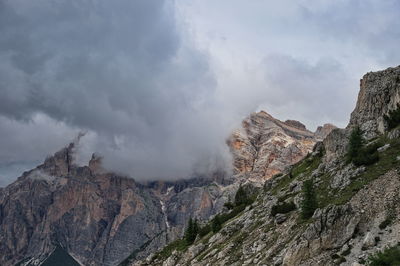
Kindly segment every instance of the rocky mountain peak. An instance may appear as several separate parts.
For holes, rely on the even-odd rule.
[[[365,75],[361,83],[360,93],[356,108],[352,114],[349,126],[344,130],[328,124],[318,128],[313,137],[317,138],[328,134],[323,142],[319,142],[313,153],[291,167],[289,171],[266,181],[256,200],[240,214],[229,216],[234,212],[227,210],[218,217],[225,217],[223,226],[198,239],[184,249],[170,246],[145,260],[130,264],[135,266],[164,265],[280,265],[284,266],[301,265],[397,265],[400,257],[400,207],[399,203],[400,179],[399,167],[400,137],[398,126],[400,122],[395,118],[390,131],[383,116],[390,110],[397,109],[397,105],[400,101],[399,92],[400,67]],[[245,128],[237,131],[233,138],[231,147],[236,150],[237,166],[248,166],[242,162],[249,158],[254,159],[247,176],[251,176],[253,172],[260,173],[257,161],[270,156],[271,152],[263,150],[272,141],[291,138],[291,144],[298,144],[295,140],[303,140],[304,135],[299,136],[299,128],[291,125],[296,131],[289,132],[287,124],[275,119],[254,115],[246,119]],[[375,157],[373,161],[349,161],[346,155],[350,132],[356,126],[360,126],[367,138],[358,152],[365,154],[374,153]],[[275,146],[284,150],[287,143]],[[235,169],[247,171],[247,167]],[[215,220],[208,223],[211,227]]]
[[[370,72],[364,75],[360,82],[360,89],[356,106],[351,115],[350,122],[347,128],[352,128],[358,125],[364,132],[366,138],[370,139],[376,137],[376,136],[385,132],[387,127],[383,117],[391,110],[396,109],[399,102],[400,104],[400,66],[391,68],[382,71]]]
[[[283,172],[288,166],[297,162],[312,151],[315,143],[324,137],[335,127],[326,125],[316,134],[311,132],[300,122],[293,120],[280,121],[264,111],[253,113],[242,122],[242,127],[234,132],[228,140],[228,144],[232,152],[234,161],[233,163],[235,175],[253,181],[261,183],[270,178],[274,175]]]
[[[71,167],[73,163],[73,157],[75,145],[74,141],[73,143],[71,143],[66,147],[57,152],[52,156],[47,157],[43,164],[39,168],[44,171],[48,174],[54,176],[66,176],[69,174]]]

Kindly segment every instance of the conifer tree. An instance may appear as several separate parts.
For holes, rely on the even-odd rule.
[[[246,205],[248,204],[249,200],[247,193],[243,187],[241,186],[240,186],[236,193],[235,198],[235,206]]]
[[[360,155],[359,154],[362,148],[363,143],[362,132],[361,130],[358,126],[352,130],[349,141],[349,146],[348,153],[349,159],[353,159]]]
[[[222,227],[222,225],[219,215],[216,215],[212,220],[212,231],[215,233],[219,231]]]
[[[197,221],[195,222],[194,223],[192,217],[190,217],[188,223],[185,233],[184,238],[185,236],[185,239],[188,244],[192,244],[194,241],[196,237],[197,233],[196,231],[198,230],[197,225]],[[196,226],[195,224],[196,222]]]
[[[310,180],[306,180],[303,184],[302,194],[303,196],[303,200],[301,204],[301,214],[304,219],[308,219],[308,218],[312,217],[313,214],[317,207],[317,203],[316,194],[314,188],[313,180],[311,178]]]

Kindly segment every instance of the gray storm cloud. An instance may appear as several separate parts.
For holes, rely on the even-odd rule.
[[[1,100],[0,111],[3,117],[20,121],[34,121],[34,116],[40,114],[48,119],[50,124],[60,122],[75,130],[84,130],[88,132],[87,137],[83,138],[80,158],[87,159],[92,152],[103,154],[106,167],[128,174],[138,179],[151,178],[178,178],[191,175],[194,170],[203,171],[214,168],[216,161],[225,161],[220,155],[225,148],[224,142],[227,132],[222,132],[218,116],[215,112],[215,103],[210,96],[215,88],[215,78],[209,68],[206,55],[187,45],[176,26],[173,2],[156,0],[123,1],[0,1],[0,86]],[[53,134],[61,134],[61,129],[49,131]],[[12,134],[7,134],[7,138],[12,138]]]
[[[345,127],[356,99],[360,77],[368,71],[377,70],[400,64],[398,45],[400,41],[400,2],[396,0],[335,1],[315,0],[283,1],[199,0],[75,0],[0,0],[0,186],[6,184],[75,138],[79,132],[87,132],[78,149],[77,163],[87,163],[93,151],[102,154],[107,168],[127,174],[137,179],[180,178],[228,166],[230,160],[224,140],[243,117],[258,109],[265,109],[279,119],[298,119],[313,129],[322,123],[331,122]]]

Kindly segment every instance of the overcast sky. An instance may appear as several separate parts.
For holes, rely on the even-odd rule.
[[[255,0],[76,0],[0,0],[0,186],[6,185],[26,170],[31,168],[68,143],[80,132],[86,132],[86,136],[82,139],[76,161],[82,164],[86,163],[92,152],[102,153],[107,168],[123,172],[137,179],[180,178],[189,176],[194,172],[204,172],[229,162],[224,140],[247,114],[263,109],[282,120],[295,119],[302,121],[311,130],[322,124],[329,122],[344,128],[354,107],[359,87],[359,80],[364,73],[400,65],[400,2],[396,0],[283,0],[279,1]]]

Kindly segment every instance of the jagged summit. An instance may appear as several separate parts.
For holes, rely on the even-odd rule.
[[[382,71],[366,74],[361,83],[357,105],[351,116],[350,124],[345,129],[333,128],[330,124],[317,129],[316,134],[321,134],[327,128],[332,130],[327,137],[315,147],[313,153],[293,166],[286,173],[268,180],[252,205],[225,222],[221,229],[211,232],[184,249],[177,249],[172,246],[168,246],[153,256],[129,265],[191,265],[195,266],[212,265],[275,265],[290,266],[339,265],[350,266],[373,265],[397,265],[400,257],[400,194],[400,119],[397,115],[400,111],[397,105],[400,101],[400,66]],[[374,161],[363,161],[356,163],[348,152],[349,146],[356,147],[361,155],[374,154]],[[361,145],[357,146],[357,142],[349,143],[350,134],[357,125],[362,131],[354,131],[357,136],[361,137]],[[310,197],[315,199],[311,213],[304,215],[310,208]],[[394,125],[389,126],[383,115],[388,115]],[[396,110],[396,117],[390,117],[389,110]],[[224,212],[220,217],[229,217],[230,212]],[[370,264],[372,255],[374,263]]]
[[[234,173],[239,176],[252,181],[262,183],[274,175],[282,172],[289,166],[297,162],[311,152],[316,142],[322,140],[335,126],[325,126],[315,133],[310,131],[300,122],[293,120],[288,120],[283,122],[273,117],[265,111],[261,111],[257,113],[253,113],[242,122],[242,127],[233,133],[228,142],[233,155],[233,159]]]

